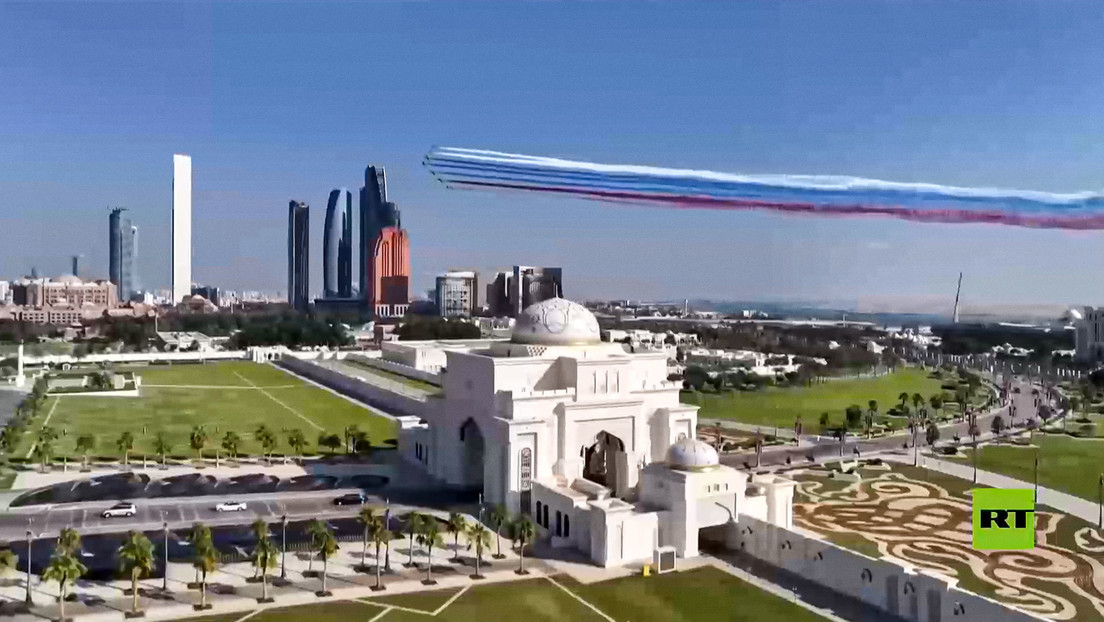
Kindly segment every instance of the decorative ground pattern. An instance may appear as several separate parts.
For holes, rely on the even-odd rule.
[[[844,482],[828,478],[826,471],[813,469],[796,472],[800,502],[793,504],[796,524],[842,543],[859,535],[875,545],[882,555],[916,567],[929,569],[957,579],[961,587],[1055,620],[1104,620],[1104,533],[1078,519],[1060,513],[1037,511],[1037,543],[1032,551],[979,551],[972,549],[971,522],[971,503],[968,490],[958,495],[935,483],[884,467],[863,469],[861,482]]]

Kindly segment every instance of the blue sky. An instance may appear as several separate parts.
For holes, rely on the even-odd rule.
[[[585,160],[753,173],[834,174],[958,185],[1065,191],[1104,189],[1104,13],[1096,2],[870,2],[768,3],[614,2],[254,3],[16,3],[0,2],[0,279],[28,272],[62,273],[72,253],[84,254],[88,273],[106,275],[108,205],[127,206],[140,228],[140,277],[145,286],[168,286],[171,155],[178,151],[194,157],[194,278],[232,288],[284,290],[286,275],[286,205],[292,197],[312,204],[312,290],[321,289],[321,234],[326,195],[334,187],[359,188],[366,163],[383,165],[411,236],[415,290],[428,289],[435,273],[452,266],[561,265],[568,297],[872,300],[950,300],[958,270],[966,271],[964,299],[998,303],[1100,303],[1104,269],[1101,234],[748,213],[675,210],[446,190],[425,173],[420,160],[432,145],[483,148]]]

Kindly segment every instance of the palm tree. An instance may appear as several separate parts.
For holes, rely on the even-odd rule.
[[[76,451],[82,454],[83,458],[83,468],[88,469],[88,455],[95,446],[95,437],[90,434],[83,434],[78,437],[76,441]]]
[[[341,446],[342,441],[341,437],[336,434],[328,433],[320,433],[318,440],[318,446],[325,447],[330,451],[331,456],[337,448]]]
[[[208,435],[203,425],[194,426],[189,436],[190,447],[196,452],[198,461],[202,461],[202,451],[208,440]]]
[[[319,596],[329,596],[330,594],[327,589],[328,560],[336,553],[339,548],[333,532],[329,527],[325,527],[318,542],[320,554],[323,560],[322,583],[321,591],[316,594]]]
[[[59,550],[51,558],[49,564],[41,575],[43,581],[57,581],[59,585],[59,620],[65,621],[65,611],[66,589],[68,584],[76,581],[89,570],[71,551]]]
[[[476,570],[472,578],[483,578],[480,572],[483,553],[486,548],[489,548],[491,540],[491,533],[484,525],[477,523],[473,523],[468,529],[466,534],[468,541],[468,546],[469,550],[474,544],[476,551]]]
[[[962,415],[965,419],[969,398],[969,392],[967,388],[961,386],[956,389],[955,396],[956,401],[959,403]]]
[[[358,514],[358,520],[363,526],[362,558],[360,570],[366,571],[367,567],[366,562],[367,548],[369,540],[373,531],[384,527],[383,522],[383,517],[373,508],[367,507],[363,507]],[[376,553],[378,568],[378,546]]]
[[[467,527],[467,522],[464,516],[457,512],[450,512],[446,527],[447,532],[454,536],[454,561],[459,563],[459,552],[458,541],[459,537],[462,533],[466,533]]]
[[[9,549],[0,551],[0,576],[6,575],[10,571],[14,571],[18,564],[19,556]]]
[[[535,526],[527,515],[523,515],[513,522],[513,533],[514,539],[519,546],[519,569],[515,572],[520,575],[529,574],[524,568],[524,550],[526,545],[534,539],[535,535]]]
[[[898,395],[899,402],[899,406],[903,408],[906,404],[909,398],[909,394],[903,391]]]
[[[868,411],[872,416],[876,416],[878,412],[878,402],[875,400],[868,400]]]
[[[389,546],[389,543],[392,537],[392,532],[387,529],[384,520],[380,517],[374,515],[373,519],[367,526],[368,536],[375,546],[375,560],[376,584],[374,590],[382,590],[381,579],[380,549],[381,545]]]
[[[119,434],[119,440],[115,441],[115,445],[123,455],[123,465],[130,465],[130,451],[135,449],[135,435],[128,431],[123,433]]]
[[[328,528],[324,522],[318,519],[312,519],[308,524],[306,529],[309,539],[309,544],[308,549],[309,555],[307,575],[313,576],[313,560],[315,555],[314,549],[320,545],[322,539]]]
[[[202,523],[197,522],[193,524],[192,529],[187,538],[194,551],[199,551],[201,548],[212,545],[212,537],[210,529]],[[195,566],[196,572],[194,584],[188,587],[200,587],[199,567]]]
[[[199,571],[201,579],[200,580],[201,600],[198,608],[201,610],[207,609],[206,593],[207,577],[209,573],[213,573],[217,568],[219,559],[219,552],[214,546],[212,541],[208,541],[196,549],[193,559],[193,566]]]
[[[66,527],[62,529],[59,535],[54,552],[63,552],[72,554],[76,554],[81,550],[82,546],[81,538],[78,532],[74,529]]]
[[[269,455],[271,448],[275,448],[275,437],[265,424],[260,424],[254,432],[254,439],[262,445],[262,449],[266,462],[269,462]]]
[[[943,400],[942,395],[938,394],[934,394],[929,398],[929,402],[932,408],[937,412],[937,417],[940,412],[943,406]]]
[[[262,541],[266,541],[270,539],[268,525],[262,518],[259,517],[251,523],[251,531],[255,542],[255,546],[259,546]],[[260,571],[260,567],[255,564],[256,571],[253,579],[259,578]]]
[[[918,393],[914,393],[911,398],[914,408],[918,410],[925,401],[923,397]]]
[[[221,446],[227,453],[230,458],[236,459],[238,454],[239,447],[241,440],[240,436],[235,431],[227,431],[221,442]]]
[[[830,422],[830,416],[828,412],[822,412],[819,419],[820,430],[822,434],[828,426]]]
[[[422,515],[416,512],[411,512],[407,517],[407,524],[406,531],[409,542],[409,559],[406,567],[414,567],[413,557],[415,538],[421,531],[421,526],[425,519]]]
[[[344,433],[345,453],[347,454],[352,453],[354,447],[352,444],[360,433],[359,427],[355,424],[345,426],[343,433]]]
[[[508,520],[509,515],[504,505],[500,504],[496,504],[491,509],[488,515],[488,520],[495,531],[496,541],[496,553],[494,556],[495,559],[501,559],[505,557],[501,552],[501,532]]]
[[[269,536],[267,526],[263,520],[259,519],[253,525],[254,533],[258,533],[258,522],[263,524],[263,530],[257,540],[253,551],[252,562],[254,566],[259,572],[262,585],[262,594],[260,602],[270,602],[267,589],[267,572],[276,566],[280,553],[279,549]]]
[[[940,434],[938,426],[933,422],[930,421],[925,432],[925,439],[929,446],[930,447],[934,447],[934,443],[939,440]]]
[[[306,439],[303,433],[300,429],[293,429],[287,432],[287,440],[288,444],[296,454],[302,459],[303,451],[307,443]]]
[[[991,430],[994,435],[1000,435],[1005,427],[1003,419],[999,416],[994,417],[991,423]]]
[[[419,543],[427,548],[427,563],[426,568],[427,574],[423,584],[428,585],[432,585],[436,583],[432,578],[432,551],[435,546],[439,547],[443,547],[444,543],[441,533],[441,528],[440,523],[435,517],[427,516],[421,522],[420,528],[417,537]]]
[[[128,576],[131,582],[132,602],[132,615],[137,616],[139,612],[139,598],[138,581],[153,572],[155,568],[153,545],[143,533],[131,530],[128,534],[126,539],[117,551],[121,574]]]
[[[47,464],[51,461],[54,452],[53,441],[46,438],[40,438],[35,444],[32,451],[32,456],[36,461],[40,463],[41,471],[45,472]]]
[[[158,432],[154,440],[154,450],[159,455],[162,466],[165,466],[167,453],[169,453],[172,448],[165,435],[163,432]]]

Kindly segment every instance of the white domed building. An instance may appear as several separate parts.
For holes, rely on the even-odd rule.
[[[662,352],[627,353],[621,344],[601,342],[598,320],[585,307],[560,297],[533,304],[519,315],[508,341],[483,342],[471,349],[447,348],[442,397],[431,399],[422,423],[405,423],[399,435],[399,453],[448,485],[480,490],[486,503],[505,505],[511,513],[527,512],[553,545],[580,549],[598,564],[608,566],[651,559],[658,547],[672,547],[680,557],[698,554],[698,530],[735,521],[748,475],[720,464],[715,450],[695,438],[698,407],[679,403],[680,383],[667,381],[667,355]]]

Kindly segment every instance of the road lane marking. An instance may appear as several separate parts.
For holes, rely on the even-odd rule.
[[[380,613],[368,620],[368,622],[377,622],[381,618],[391,611],[395,607],[391,606],[386,606]]]
[[[49,410],[46,417],[43,422],[41,427],[45,428],[48,424],[57,406],[60,401],[59,397],[55,396],[54,401]],[[30,447],[25,457],[26,459],[30,459],[32,455],[37,442],[34,442]]]
[[[456,600],[464,594],[467,590],[471,588],[471,584],[464,586],[461,590],[451,597],[448,600],[432,613],[433,616],[436,616],[442,612]]]
[[[263,388],[257,385],[250,380],[239,373],[235,371],[233,373],[243,380],[251,385],[272,400],[294,414],[317,430],[324,431],[324,428],[305,416],[274,396]]]
[[[599,615],[609,622],[616,622],[613,618],[603,612],[599,609],[570,590],[568,589],[551,577],[544,577],[550,582]]]
[[[256,615],[263,610],[259,608],[253,611],[234,621],[235,622],[243,622]]]
[[[384,605],[368,600],[356,599],[355,602],[376,607],[382,607],[386,606],[388,610],[392,609],[432,617],[436,614],[422,610],[395,605]]]
[[[226,389],[237,390],[259,390],[260,386],[220,385],[162,385],[142,384],[141,388],[146,389],[146,388],[185,389],[201,389],[222,390]],[[288,384],[286,385],[277,385],[264,388],[271,389],[296,388],[301,385]]]

